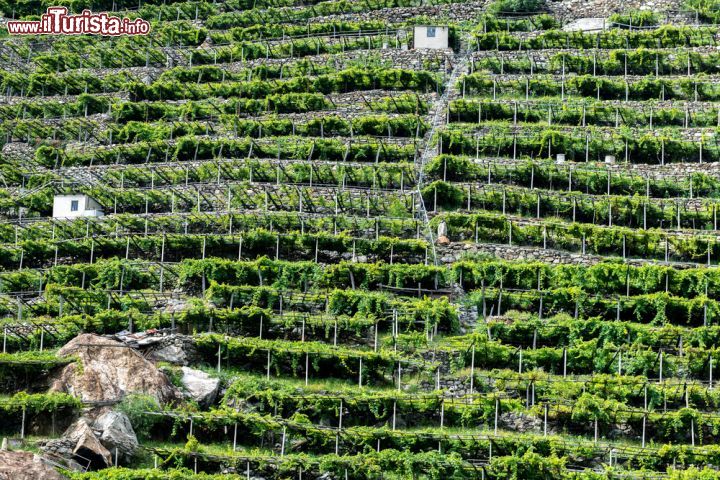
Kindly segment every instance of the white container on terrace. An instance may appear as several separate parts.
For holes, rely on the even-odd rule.
[[[606,155],[605,158],[605,163],[608,164],[614,164],[616,160],[616,159],[615,155]]]
[[[62,219],[84,217],[100,217],[104,215],[102,207],[96,200],[89,196],[82,194],[72,194],[70,195],[55,195],[53,203],[53,218],[60,218]]]
[[[446,26],[415,26],[414,31],[413,40],[415,49],[445,49],[449,48],[449,28]]]

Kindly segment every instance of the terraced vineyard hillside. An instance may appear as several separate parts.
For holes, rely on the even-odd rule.
[[[720,4],[713,0],[608,3],[528,0],[256,0],[198,1],[60,0],[73,13],[86,9],[151,22],[150,35],[129,36],[0,35],[0,329],[0,478],[97,480],[182,479],[716,479],[720,462],[720,349],[720,52]],[[38,19],[53,2],[0,0],[5,22]]]

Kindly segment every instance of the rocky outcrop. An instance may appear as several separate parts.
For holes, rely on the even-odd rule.
[[[0,450],[0,480],[62,480],[67,478],[57,472],[54,468],[41,457],[31,452]]]
[[[116,451],[120,462],[125,462],[130,461],[139,446],[137,438],[129,419],[124,413],[112,411],[109,411],[100,415],[92,424],[92,429],[104,447],[108,449],[114,456]]]
[[[91,469],[93,470],[108,467],[112,464],[112,457],[110,452],[102,444],[96,436],[89,424],[86,418],[79,419],[66,430],[61,438],[50,440],[41,445],[42,450],[46,453],[53,456],[61,458],[73,465],[79,466],[83,469]]]
[[[90,469],[97,469],[106,467],[112,465],[112,457],[110,453],[97,438],[85,419],[79,419],[64,436],[75,441],[75,446],[73,450],[73,459],[82,464],[84,459]]]
[[[145,358],[154,362],[165,362],[183,366],[201,360],[191,336],[173,333],[173,329],[157,330],[147,330],[149,331],[131,333],[126,331],[108,337],[121,342],[140,351]]]
[[[40,444],[42,450],[49,456],[57,459],[71,469],[99,469],[114,465],[116,458],[119,463],[126,463],[130,461],[139,445],[131,424],[127,416],[123,413],[110,411],[101,412],[95,411],[98,416],[93,420],[88,417],[81,417],[67,429],[60,438],[50,440]]]
[[[220,383],[219,379],[213,377],[202,371],[193,369],[186,367],[182,367],[182,383],[186,393],[186,397],[196,401],[199,405],[207,407],[213,404],[217,395]]]
[[[181,399],[181,394],[170,382],[166,375],[157,369],[154,364],[144,358],[140,353],[124,344],[110,339],[90,334],[82,334],[72,340],[58,351],[59,356],[76,356],[79,361],[64,368],[54,380],[51,390],[66,392],[79,397],[86,402],[116,402],[132,392],[154,396],[161,404],[173,403]]]
[[[166,362],[171,364],[184,366],[194,362],[200,358],[191,337],[183,335],[170,335],[144,350],[147,359],[157,362]]]

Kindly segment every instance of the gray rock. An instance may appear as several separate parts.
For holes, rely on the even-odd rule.
[[[96,419],[92,427],[101,442],[114,456],[117,448],[118,455],[123,462],[130,461],[139,445],[136,435],[129,419],[124,413],[118,412],[110,411],[103,414]]]
[[[214,402],[218,392],[220,381],[204,372],[186,367],[182,367],[182,371],[183,375],[181,380],[187,397],[195,401],[202,406],[209,406]]]
[[[80,334],[58,351],[58,356],[76,356],[79,361],[67,366],[54,376],[51,390],[69,393],[79,397],[85,401],[113,401],[118,400],[131,393],[140,393],[153,396],[162,404],[172,403],[180,399],[180,392],[172,385],[167,377],[152,363],[146,359],[136,350],[129,348],[116,348],[126,344],[93,334]]]
[[[500,424],[506,428],[514,431],[521,432],[541,431],[543,424],[542,420],[533,416],[515,412],[507,412],[500,415]]]
[[[159,362],[165,362],[177,365],[188,365],[188,357],[185,351],[181,346],[174,344],[170,344],[151,351],[149,358],[154,361]]]
[[[68,429],[63,435],[63,439],[68,441],[64,443],[74,444],[72,451],[72,459],[84,466],[93,469],[104,468],[112,465],[112,457],[110,453],[101,443],[95,435],[85,418],[80,418],[72,425]]]
[[[144,357],[153,362],[166,362],[175,365],[184,366],[193,363],[199,359],[197,350],[193,343],[192,338],[185,335],[176,334],[147,337],[142,343],[138,341],[138,346]]]

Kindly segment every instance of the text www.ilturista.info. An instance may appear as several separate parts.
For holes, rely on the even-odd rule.
[[[104,12],[95,14],[88,10],[84,10],[79,14],[68,14],[67,7],[49,7],[46,14],[42,14],[40,21],[25,21],[13,20],[7,21],[7,28],[10,35],[73,35],[90,34],[108,36],[131,35],[147,35],[151,29],[148,21],[141,19],[132,20],[115,16],[111,16]]]

